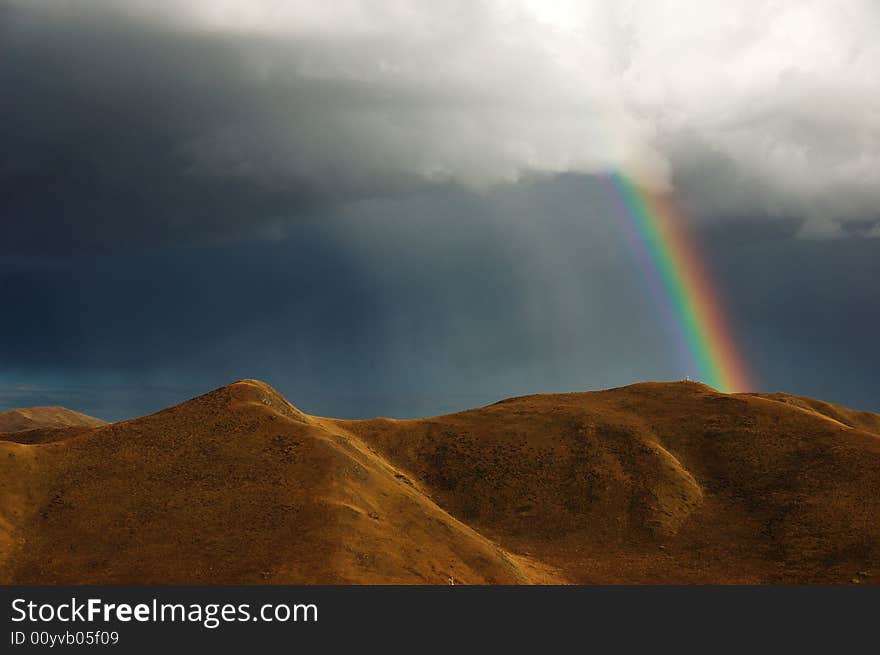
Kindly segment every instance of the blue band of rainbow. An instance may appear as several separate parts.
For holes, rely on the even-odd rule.
[[[697,370],[692,374],[699,380],[723,392],[747,391],[754,388],[746,366],[733,338],[720,298],[691,240],[686,233],[680,211],[670,194],[656,194],[640,188],[620,173],[611,173],[610,178],[612,186],[625,207],[631,230],[647,254],[644,267],[654,295],[660,294],[678,334],[679,350]]]

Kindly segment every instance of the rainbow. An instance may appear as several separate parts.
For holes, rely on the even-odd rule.
[[[694,245],[685,231],[681,213],[671,194],[653,193],[641,188],[620,173],[610,173],[610,187],[625,209],[627,237],[666,319],[676,336],[678,351],[690,367],[689,375],[723,392],[747,391],[754,388],[745,363],[736,346],[720,299]]]

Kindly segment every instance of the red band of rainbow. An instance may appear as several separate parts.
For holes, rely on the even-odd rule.
[[[626,212],[647,255],[649,274],[659,278],[659,284],[652,284],[656,292],[661,292],[671,306],[680,340],[692,363],[698,370],[693,373],[701,381],[723,392],[747,391],[754,388],[746,366],[733,338],[720,298],[691,240],[685,230],[681,213],[671,194],[656,194],[641,188],[619,173],[613,173],[610,177],[613,186],[626,208]]]

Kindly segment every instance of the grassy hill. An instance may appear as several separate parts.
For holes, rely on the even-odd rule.
[[[304,415],[263,382],[244,380],[150,416],[105,426],[55,429],[49,438],[23,443],[0,439],[0,582],[53,583],[503,583],[741,583],[880,582],[880,417],[794,396],[728,395],[696,383],[646,383],[600,392],[527,396],[456,414],[423,419],[350,421]]]

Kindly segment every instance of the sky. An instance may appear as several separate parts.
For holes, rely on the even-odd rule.
[[[112,421],[148,413],[244,377],[265,379],[305,412],[344,417],[433,415],[527,393],[601,389],[647,379],[672,380],[696,375],[676,352],[661,304],[625,236],[627,218],[609,195],[608,175],[621,174],[645,190],[674,197],[757,391],[786,391],[880,412],[880,76],[880,5],[871,0],[809,1],[357,2],[82,0],[74,2],[0,0],[0,390],[0,408],[59,403]]]

